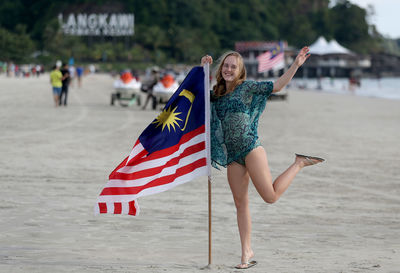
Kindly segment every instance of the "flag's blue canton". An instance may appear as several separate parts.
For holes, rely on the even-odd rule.
[[[271,53],[271,59],[273,58],[280,53],[284,51],[284,46],[282,41],[281,41],[270,51]]]
[[[164,149],[177,144],[183,135],[205,124],[204,81],[204,72],[203,67],[194,67],[188,74],[185,79],[167,103],[162,112],[173,112],[172,114],[176,116],[174,124],[170,123],[175,119],[169,119],[168,121],[171,125],[169,128],[156,119],[147,127],[139,137],[140,142],[149,153],[159,150]],[[194,99],[192,103],[188,97],[182,94],[188,94],[185,89],[194,95]],[[188,113],[189,115],[187,120]]]

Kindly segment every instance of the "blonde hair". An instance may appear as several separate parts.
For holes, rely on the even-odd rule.
[[[246,71],[243,60],[242,56],[237,52],[233,51],[229,51],[222,55],[220,59],[219,65],[216,74],[216,82],[217,82],[213,87],[213,92],[215,97],[220,97],[232,92],[232,90],[230,91],[226,90],[226,83],[222,75],[222,68],[225,61],[227,57],[231,56],[235,56],[237,58],[238,64],[239,73],[237,78],[235,78],[233,82],[234,86],[235,87],[241,84],[246,78]]]

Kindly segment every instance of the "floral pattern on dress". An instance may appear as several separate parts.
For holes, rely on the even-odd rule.
[[[211,130],[211,152],[212,166],[219,169],[218,165],[225,167],[235,161],[240,161],[252,150],[260,145],[258,138],[258,122],[260,114],[264,111],[268,97],[272,94],[273,84],[271,81],[264,81],[260,82],[254,81],[245,81],[236,87],[234,91],[221,97],[215,98],[211,90],[211,120],[210,124]]]

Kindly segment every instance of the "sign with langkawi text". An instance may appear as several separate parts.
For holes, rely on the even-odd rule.
[[[81,36],[130,36],[134,34],[134,14],[106,14],[108,13],[97,14],[93,13],[89,14],[79,13],[81,14],[69,14],[64,17],[63,14],[59,14],[58,18],[64,34],[68,35]]]

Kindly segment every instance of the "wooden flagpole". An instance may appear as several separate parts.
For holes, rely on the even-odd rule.
[[[212,262],[212,223],[212,217],[211,204],[212,206],[211,199],[211,176],[208,176],[208,211],[209,219],[208,223],[209,229],[209,250],[208,265],[210,266]]]
[[[206,144],[207,156],[208,178],[208,218],[209,216],[208,223],[209,242],[208,251],[208,267],[210,267],[212,260],[212,221],[211,204],[212,206],[211,200],[212,196],[211,195],[211,156],[210,133],[210,116],[211,112],[210,107],[210,66],[207,62],[204,66],[204,73],[205,77],[204,79],[205,101],[205,114],[206,136]]]

